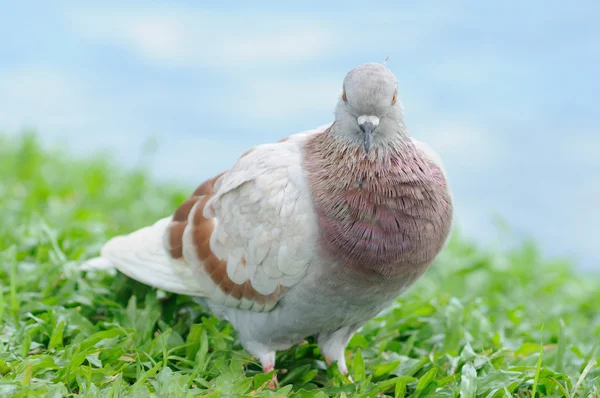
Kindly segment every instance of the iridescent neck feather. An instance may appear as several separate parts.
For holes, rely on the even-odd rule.
[[[326,131],[310,138],[305,148],[305,164],[314,199],[320,230],[320,248],[344,267],[362,274],[377,274],[388,277],[426,269],[442,247],[450,230],[452,214],[452,206],[443,173],[439,167],[425,157],[402,131],[391,142],[380,142],[367,155],[362,147],[343,139],[335,132],[335,124]]]

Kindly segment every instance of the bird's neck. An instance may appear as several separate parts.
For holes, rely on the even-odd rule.
[[[410,249],[405,232],[412,222],[405,213],[410,198],[416,194],[415,189],[426,167],[410,140],[401,139],[394,145],[377,145],[367,154],[362,146],[351,144],[339,139],[332,129],[309,138],[305,151],[305,163],[309,182],[311,186],[320,229],[320,243],[325,252],[349,268],[362,273],[374,273],[389,276],[400,271],[397,267],[398,262]]]
[[[364,148],[364,136],[356,129],[348,126],[345,120],[335,122],[324,132],[328,138],[327,147],[338,151],[356,150],[355,154],[357,158],[365,158],[371,162],[384,163],[388,161],[393,157],[401,157],[405,156],[415,149],[402,119],[394,119],[390,118],[381,122],[380,128],[378,128],[377,133],[373,135],[371,148],[367,154]]]

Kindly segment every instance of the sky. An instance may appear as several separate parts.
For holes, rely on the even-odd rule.
[[[64,145],[75,154],[83,156],[108,149],[125,167],[139,164],[145,144],[152,139],[156,151],[148,166],[159,181],[179,181],[192,187],[229,167],[245,149],[331,122],[345,73],[363,62],[384,62],[395,73],[409,134],[433,147],[444,161],[455,202],[457,228],[468,237],[488,244],[507,237],[498,233],[498,218],[517,236],[534,238],[548,256],[570,257],[584,268],[600,269],[600,113],[598,109],[600,86],[600,1],[416,1],[308,1],[196,2],[188,1],[18,2],[0,1],[0,133],[15,134],[32,127],[46,143]]]

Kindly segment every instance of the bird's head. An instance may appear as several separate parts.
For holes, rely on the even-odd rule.
[[[397,135],[403,125],[402,118],[402,108],[397,98],[397,81],[395,76],[385,65],[378,63],[367,63],[352,69],[346,76],[343,82],[343,90],[336,108],[335,119],[335,131],[344,138],[361,144],[367,153],[372,147],[385,142]]]

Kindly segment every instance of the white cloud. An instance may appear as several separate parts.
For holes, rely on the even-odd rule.
[[[171,8],[162,8],[140,11],[102,9],[104,10],[85,9],[68,13],[67,18],[72,28],[84,38],[99,40],[106,40],[134,51],[142,58],[169,66],[192,67],[226,67],[237,63],[252,64],[273,64],[299,61],[317,58],[335,47],[336,34],[325,25],[314,20],[309,23],[295,18],[275,16],[262,25],[258,24],[249,17],[236,16]]]
[[[151,101],[145,93],[125,92],[113,97],[100,94],[81,81],[58,68],[39,66],[5,70],[0,70],[0,133],[18,134],[24,129],[34,129],[45,143],[63,145],[76,153],[88,153],[103,149],[118,150],[125,148],[134,152],[138,150],[146,138],[153,132],[141,116],[126,111],[127,106],[131,107]]]
[[[190,135],[184,136],[178,135],[164,136],[157,138],[157,150],[151,161],[151,168],[154,175],[161,180],[171,181],[175,179],[194,186],[209,178],[230,168],[242,153],[249,149],[253,145],[244,140],[224,137],[217,139],[211,136]]]
[[[480,126],[476,126],[469,122],[443,121],[438,124],[429,127],[420,125],[409,131],[412,135],[428,143],[441,157],[446,166],[459,168],[466,170],[472,167],[496,167],[499,161],[506,160],[508,155],[500,141],[495,139],[493,135]]]
[[[306,116],[306,112],[317,111],[326,111],[330,113],[332,118],[337,99],[341,92],[340,78],[330,77],[315,77],[305,81],[283,80],[269,80],[248,82],[244,92],[239,98],[244,102],[237,105],[236,111],[244,112],[247,117],[254,119],[266,119],[275,120],[298,116]]]
[[[587,167],[600,167],[600,132],[590,132],[588,133],[580,133],[575,135],[571,134],[564,134],[562,140],[564,141],[563,150],[564,161],[569,162],[573,162],[580,166]]]
[[[55,70],[36,67],[34,68],[23,68],[5,71],[0,74],[0,125],[4,129],[11,131],[32,127],[43,126],[49,131],[74,128],[82,128],[87,122],[88,115],[92,110],[86,100],[81,88],[75,81]]]

